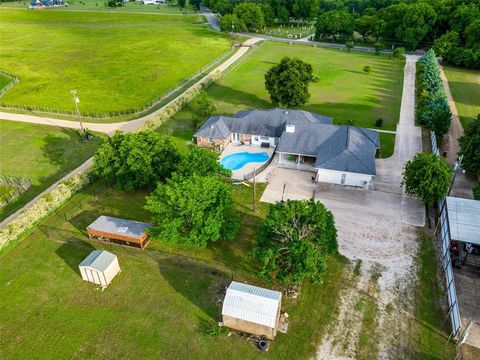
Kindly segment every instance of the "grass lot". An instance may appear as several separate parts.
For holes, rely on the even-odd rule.
[[[2,59],[2,70],[17,75],[21,81],[1,98],[3,103],[46,107],[72,111],[75,107],[69,90],[77,89],[82,113],[106,113],[142,107],[189,77],[230,48],[230,43],[226,37],[215,32],[205,25],[203,16],[178,16],[139,14],[97,13],[57,11],[38,11],[8,10],[0,8],[0,55]]]
[[[267,42],[260,47],[218,83],[209,88],[208,93],[215,102],[218,114],[232,114],[240,110],[256,108],[267,109],[273,107],[264,86],[264,74],[269,68],[278,63],[283,56],[295,56],[313,65],[314,73],[320,80],[310,84],[311,99],[303,109],[334,117],[334,124],[346,124],[348,120],[353,120],[355,125],[373,128],[376,118],[384,118],[384,129],[395,130],[395,125],[398,121],[403,81],[403,62],[393,60],[387,57],[364,53],[340,51],[331,49],[317,48],[301,45],[291,45],[271,42]],[[369,75],[362,72],[364,65],[371,65],[372,71]],[[191,117],[187,110],[180,117]]]
[[[480,71],[476,70],[470,70],[453,67],[444,67],[445,73],[447,77],[452,94],[463,126],[464,127],[471,121],[477,117],[480,112]]]
[[[11,82],[11,79],[7,77],[0,74],[0,90],[4,88],[6,86]]]
[[[414,313],[415,317],[412,321],[412,330],[410,347],[412,352],[412,358],[421,359],[454,359],[456,354],[454,343],[447,343],[448,335],[444,322],[445,313],[438,302],[446,298],[439,282],[437,258],[435,251],[434,242],[431,237],[424,233],[420,235],[419,250],[417,256],[417,274],[418,278],[416,286],[414,290],[415,298],[415,309]]]
[[[203,250],[187,252],[171,246],[167,247],[154,242],[143,252],[130,248],[90,241],[82,231],[99,213],[148,221],[148,216],[142,208],[145,192],[126,193],[107,190],[97,183],[78,194],[66,205],[49,218],[17,246],[6,251],[0,259],[0,286],[2,293],[0,300],[0,353],[2,358],[16,359],[33,358],[131,358],[200,359],[210,358],[239,359],[270,358],[275,359],[305,359],[312,355],[329,322],[336,316],[337,300],[336,296],[343,284],[344,260],[335,257],[328,260],[328,275],[322,285],[304,284],[299,300],[285,300],[283,308],[289,312],[289,334],[279,334],[268,353],[261,353],[240,336],[213,336],[208,333],[220,319],[222,294],[216,293],[233,278],[258,283],[254,272],[256,268],[247,254],[254,244],[256,229],[267,210],[267,204],[258,204],[258,213],[252,214],[251,207],[252,189],[242,186],[234,189],[238,217],[241,221],[241,230],[234,241],[216,243]],[[105,291],[96,290],[95,285],[82,281],[77,266],[93,248],[108,249],[118,255],[122,271]],[[172,253],[181,253],[188,256],[179,256]]]
[[[4,218],[25,204],[60,178],[92,156],[100,143],[100,139],[96,139],[87,143],[82,142],[77,132],[70,129],[62,129],[57,127],[0,120],[0,174],[17,176],[31,179],[32,187],[11,203],[0,209],[0,219]]]

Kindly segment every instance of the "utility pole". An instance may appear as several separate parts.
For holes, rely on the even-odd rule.
[[[255,214],[256,210],[256,168],[254,168],[253,187],[253,211]]]
[[[80,101],[78,97],[75,89],[74,89],[69,92],[72,94],[73,100],[75,105],[77,118],[80,124],[81,134],[82,137],[85,142],[86,140],[86,136],[82,121],[81,122],[81,118],[78,105],[79,101]]]

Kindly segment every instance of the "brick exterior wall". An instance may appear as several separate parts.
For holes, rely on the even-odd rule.
[[[198,137],[196,138],[197,144],[199,146],[213,148],[217,146],[222,150],[230,143],[230,138],[224,139],[213,139],[213,143],[209,143],[208,138]]]

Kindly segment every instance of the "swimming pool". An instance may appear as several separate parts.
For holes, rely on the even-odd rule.
[[[247,164],[253,162],[263,162],[269,159],[269,155],[265,152],[258,153],[240,152],[238,153],[230,154],[221,159],[220,164],[224,167],[231,170],[236,170],[240,169]]]

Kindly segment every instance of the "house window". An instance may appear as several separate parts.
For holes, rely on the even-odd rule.
[[[211,144],[213,143],[213,138],[208,138],[208,143]]]
[[[255,141],[259,141],[259,137],[257,136],[255,136],[254,139]]]
[[[269,137],[267,136],[261,136],[260,139],[262,141],[269,141]]]
[[[232,136],[232,141],[235,142],[239,142],[240,140],[240,134],[238,133],[233,133]]]

